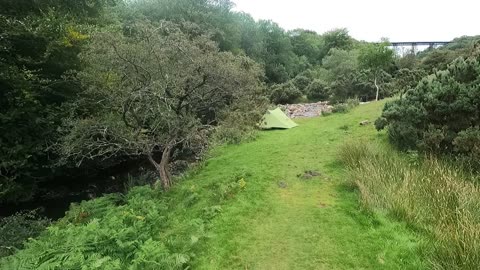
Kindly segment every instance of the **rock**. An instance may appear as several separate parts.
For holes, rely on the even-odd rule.
[[[370,121],[368,120],[364,120],[360,122],[360,125],[363,126],[370,124]]]
[[[288,186],[288,184],[287,183],[283,181],[279,181],[278,184],[279,187],[282,188],[287,188]]]
[[[298,177],[304,180],[308,180],[314,177],[322,175],[319,172],[310,170],[308,170],[306,171],[302,174],[297,175],[297,177]]]
[[[328,113],[332,111],[333,106],[328,105],[328,102],[318,102],[316,103],[293,104],[281,105],[280,107],[285,113],[285,114],[291,118],[308,117],[314,117],[322,115],[322,113],[326,112]]]

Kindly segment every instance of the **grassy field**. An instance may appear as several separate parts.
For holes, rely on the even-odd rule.
[[[359,206],[358,195],[344,184],[346,175],[337,158],[338,148],[346,140],[383,140],[384,136],[378,134],[372,125],[360,126],[359,122],[367,119],[374,122],[384,104],[380,102],[360,106],[347,114],[336,114],[326,117],[297,120],[299,127],[289,130],[262,131],[257,140],[246,144],[229,146],[218,149],[198,174],[188,181],[200,183],[231,174],[240,173],[245,175],[246,189],[235,197],[234,201],[223,207],[222,214],[213,221],[210,234],[194,264],[194,269],[421,269],[425,267],[419,255],[419,240],[402,224],[396,223],[384,217],[363,212]],[[319,172],[320,175],[306,180],[298,176],[309,170]]]
[[[365,269],[422,269],[427,267],[421,251],[423,241],[402,223],[396,222],[384,216],[362,210],[359,193],[346,183],[351,182],[343,165],[339,162],[338,153],[343,142],[384,141],[386,135],[377,133],[372,125],[359,126],[361,120],[373,121],[379,114],[384,103],[378,102],[359,106],[349,113],[309,119],[297,120],[299,126],[293,129],[260,132],[257,139],[247,143],[217,147],[202,164],[179,179],[172,189],[167,193],[147,187],[135,187],[127,194],[113,194],[73,206],[65,218],[50,227],[36,239],[29,239],[25,248],[12,256],[0,259],[0,269],[186,269]],[[318,176],[303,177],[307,170]]]
[[[480,188],[478,184],[478,175],[467,170],[462,170],[457,163],[447,160],[438,159],[438,157],[418,155],[414,153],[401,153],[393,149],[387,144],[367,142],[360,144],[347,143],[341,147],[340,155],[348,169],[352,184],[360,190],[362,204],[368,209],[386,212],[395,219],[407,222],[411,227],[429,237],[424,249],[432,269],[479,269],[480,263]]]

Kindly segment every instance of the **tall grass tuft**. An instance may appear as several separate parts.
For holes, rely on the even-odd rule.
[[[474,177],[451,165],[431,157],[426,157],[421,162],[413,163],[401,154],[391,149],[370,143],[346,143],[340,150],[340,158],[348,168],[349,180],[359,189],[362,203],[367,209],[375,211],[385,211],[390,214],[427,234],[429,250],[428,255],[433,269],[480,269],[480,189],[470,177]]]

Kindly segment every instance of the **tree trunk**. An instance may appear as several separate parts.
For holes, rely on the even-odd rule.
[[[166,146],[162,154],[162,158],[159,164],[153,158],[152,154],[148,154],[148,159],[153,166],[154,166],[158,173],[160,177],[160,180],[155,182],[154,184],[154,188],[158,188],[161,186],[164,190],[168,190],[170,188],[171,184],[171,178],[168,167],[170,159],[170,156],[173,146],[170,145]]]
[[[374,84],[376,88],[376,99],[374,100],[378,101],[379,97],[379,87],[377,83],[377,77],[375,74],[374,83]]]

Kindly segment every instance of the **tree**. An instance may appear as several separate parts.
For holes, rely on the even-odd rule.
[[[188,147],[201,153],[205,149],[208,131],[220,121],[225,113],[238,108],[241,102],[248,102],[253,108],[259,96],[260,82],[262,74],[259,67],[250,59],[225,52],[220,52],[214,43],[205,36],[190,36],[182,32],[177,25],[165,22],[159,25],[144,23],[134,24],[126,36],[118,32],[104,31],[94,37],[88,49],[81,56],[87,68],[78,75],[86,90],[75,111],[75,115],[69,121],[71,127],[62,140],[59,150],[65,160],[74,160],[78,166],[85,160],[107,161],[113,158],[138,156],[146,158],[156,169],[161,178],[154,185],[168,189],[171,185],[171,177],[169,171],[169,164],[172,153],[176,147]],[[162,153],[160,162],[156,161],[155,153]]]
[[[283,83],[295,76],[297,71],[298,71],[297,66],[299,64],[298,57],[294,52],[289,37],[282,28],[272,21],[259,21],[259,29],[262,34],[263,38],[264,49],[262,57],[263,61],[262,61],[265,65],[265,71],[268,83]]]
[[[295,86],[303,93],[305,93],[305,91],[308,86],[312,81],[311,79],[303,75],[297,75],[292,81]]]
[[[334,81],[336,78],[347,75],[353,73],[357,70],[359,65],[358,62],[358,50],[348,50],[350,51],[339,49],[334,48],[330,50],[328,55],[324,58],[322,62],[322,66],[329,71],[330,75],[330,81]]]
[[[386,71],[388,67],[392,65],[394,58],[394,52],[388,48],[388,42],[384,42],[376,44],[374,43],[365,44],[361,47],[359,56],[359,60],[360,66],[366,69],[371,71],[374,83],[376,90],[376,95],[375,100],[378,101],[380,89],[378,80],[382,73]]]
[[[353,44],[353,40],[349,35],[348,30],[344,28],[339,28],[341,29],[335,29],[327,32],[322,35],[324,42],[324,55],[327,55],[332,48],[347,50],[351,48]]]
[[[319,101],[324,101],[328,99],[330,94],[328,85],[324,82],[320,80],[315,80],[311,82],[311,83],[306,89],[308,99],[313,100]]]
[[[392,83],[392,87],[393,87],[395,92],[399,92],[400,94],[400,98],[402,98],[404,94],[405,93],[409,90],[415,88],[422,78],[426,76],[427,75],[425,71],[420,69],[408,69],[404,68],[397,71],[394,78]]]
[[[324,48],[325,46],[324,41],[320,35],[313,31],[306,30],[300,29],[294,30],[289,32],[289,33],[294,53],[298,56],[305,56],[308,60],[311,65],[316,65],[320,63],[324,55]]]
[[[338,77],[330,84],[331,100],[334,102],[344,102],[350,98],[359,98],[364,101],[369,100],[375,96],[376,89],[369,79],[369,73],[362,70],[358,70],[351,73],[347,73],[342,75]]]
[[[66,80],[65,75],[81,68],[77,55],[88,38],[88,32],[85,23],[100,23],[104,9],[116,1],[105,0],[83,1],[65,0],[37,1],[29,0],[20,1],[6,0],[1,2],[0,16],[0,106],[0,200],[25,200],[33,196],[35,186],[40,182],[45,182],[66,171],[52,169],[57,157],[49,146],[59,135],[58,130],[61,125],[61,120],[66,117],[68,104],[75,99],[75,91],[80,86],[73,80]]]
[[[276,84],[271,86],[270,93],[270,99],[272,103],[277,104],[281,104],[294,103],[295,101],[296,100],[302,96],[302,92],[298,89],[292,81],[288,81],[288,82],[281,84]]]

